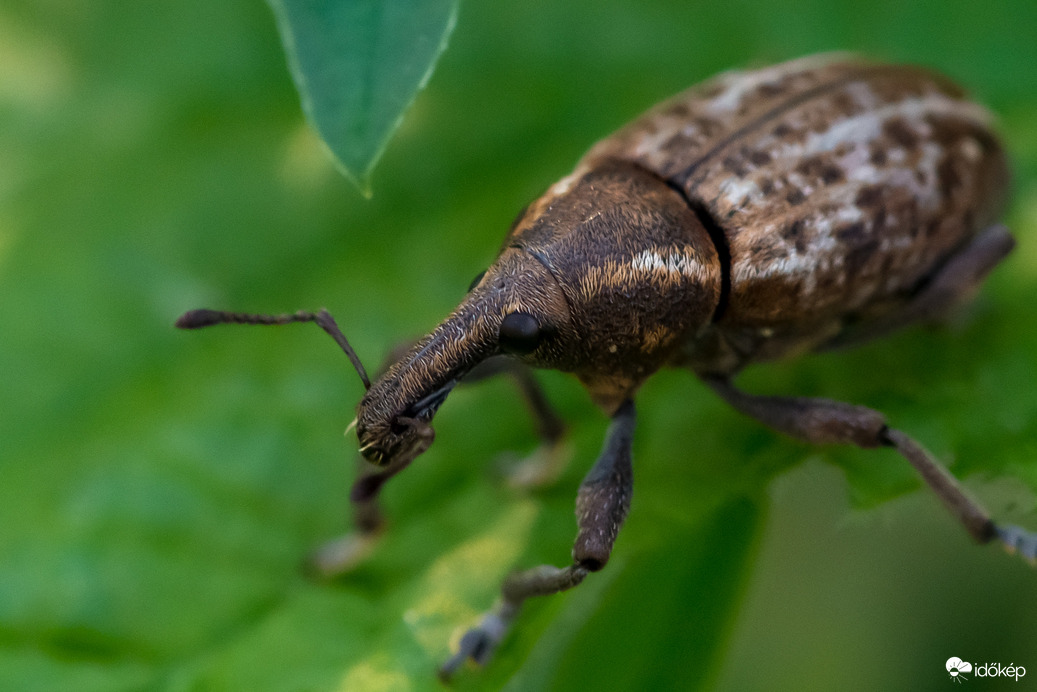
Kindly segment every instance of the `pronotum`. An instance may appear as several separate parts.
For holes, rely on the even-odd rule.
[[[433,440],[432,417],[460,380],[508,371],[519,376],[547,446],[556,452],[564,429],[525,369],[552,368],[573,373],[612,421],[600,456],[580,486],[576,502],[578,530],[570,565],[537,567],[507,577],[499,604],[462,638],[459,651],[440,668],[449,677],[468,657],[482,663],[490,657],[527,598],[570,589],[606,565],[631,500],[631,444],[635,421],[634,397],[643,381],[664,366],[688,367],[733,408],[782,433],[810,442],[893,448],[909,462],[978,543],[994,540],[1037,560],[1037,534],[994,523],[937,460],[873,409],[826,399],[754,395],[737,390],[731,379],[748,364],[862,342],[908,324],[937,319],[970,296],[1015,243],[1000,219],[1009,178],[1004,153],[991,128],[991,115],[949,80],[926,69],[869,62],[853,55],[819,55],[753,71],[725,73],[666,101],[592,148],[569,173],[519,214],[494,261],[451,315],[401,356],[372,384],[328,312],[270,316],[198,310],[182,315],[177,326],[193,328],[222,323],[318,322],[350,357],[367,388],[354,422],[362,455],[376,467],[361,473],[351,494],[358,525],[354,534],[318,553],[316,567],[327,574],[348,569],[363,555],[383,521],[375,501],[385,481],[425,451]],[[525,469],[527,481],[544,480],[555,468]]]

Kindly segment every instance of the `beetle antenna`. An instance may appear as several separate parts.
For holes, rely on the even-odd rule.
[[[325,308],[316,313],[301,311],[291,314],[272,315],[229,312],[205,309],[187,311],[176,320],[175,327],[183,329],[195,329],[222,324],[279,325],[300,322],[314,322],[333,338],[348,358],[360,377],[366,389],[370,390],[371,384],[364,366],[333,318]]]

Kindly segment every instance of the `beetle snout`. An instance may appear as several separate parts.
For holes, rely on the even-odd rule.
[[[358,419],[357,432],[360,453],[368,462],[381,467],[408,463],[426,450],[434,438],[434,431],[427,419],[413,418],[399,415],[380,420],[364,420],[366,411],[361,410]]]
[[[372,422],[367,425],[360,423],[357,427],[357,436],[359,444],[359,451],[363,458],[374,465],[381,466],[387,465],[392,459],[396,450],[400,447],[400,442],[392,432],[390,424]]]

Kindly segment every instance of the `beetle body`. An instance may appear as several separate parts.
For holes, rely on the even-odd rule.
[[[663,364],[686,366],[701,374],[731,375],[750,362],[771,359],[836,343],[850,332],[867,338],[869,327],[901,309],[974,236],[995,221],[1003,205],[1008,175],[1003,151],[990,130],[990,115],[942,76],[917,68],[874,64],[849,56],[816,56],[756,71],[724,74],[663,103],[591,149],[573,171],[522,212],[504,242],[502,253],[455,313],[374,385],[360,405],[357,428],[362,448],[373,461],[390,459],[404,443],[389,429],[394,416],[430,418],[450,387],[480,360],[510,350],[499,342],[500,322],[511,312],[532,315],[541,328],[536,349],[516,355],[531,365],[576,372],[598,404],[611,413]]]
[[[729,374],[747,363],[823,345],[850,327],[866,331],[868,322],[898,309],[970,239],[996,221],[1004,203],[1008,177],[1004,154],[990,130],[990,115],[945,78],[922,69],[819,56],[758,71],[723,76],[663,104],[591,151],[583,164],[592,167],[602,158],[619,157],[645,167],[679,190],[715,224],[717,242],[728,246],[730,295],[714,316],[714,327],[685,341],[684,355],[696,370]]]
[[[1007,165],[987,112],[946,79],[924,69],[877,64],[844,54],[807,58],[755,71],[726,73],[661,104],[588,151],[575,168],[519,214],[497,257],[450,316],[393,363],[368,389],[357,409],[356,430],[363,456],[383,469],[363,473],[352,492],[359,532],[317,555],[321,572],[336,572],[355,564],[382,522],[375,501],[384,482],[427,449],[433,437],[430,421],[453,387],[466,376],[484,376],[488,363],[506,363],[521,379],[548,443],[557,443],[561,428],[518,364],[573,372],[612,421],[603,450],[580,487],[576,505],[578,532],[568,567],[540,566],[507,578],[499,605],[461,640],[460,651],[440,669],[448,677],[468,658],[485,662],[527,598],[570,589],[606,564],[631,501],[634,395],[645,379],[664,366],[688,367],[735,409],[781,432],[809,442],[892,448],[907,459],[977,542],[997,540],[1037,562],[1037,535],[994,523],[935,458],[872,409],[819,398],[757,396],[741,392],[729,380],[750,363],[866,340],[909,323],[938,317],[970,295],[1015,243],[996,221],[1006,200]],[[367,384],[366,374],[327,313],[267,317],[203,311],[183,316],[181,327],[233,322],[316,321],[340,342]]]

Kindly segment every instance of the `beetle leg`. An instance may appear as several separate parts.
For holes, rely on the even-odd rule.
[[[854,444],[863,448],[892,447],[907,459],[944,504],[977,542],[984,543],[998,537],[1009,552],[1017,552],[1032,562],[1037,561],[1037,535],[1014,526],[997,526],[981,506],[965,492],[953,475],[933,456],[909,436],[888,426],[882,414],[869,408],[821,398],[766,396],[750,395],[739,390],[725,377],[707,376],[703,380],[735,409],[787,435],[817,444]]]
[[[979,288],[989,272],[1012,251],[1016,244],[1007,227],[1001,224],[995,224],[978,233],[967,246],[958,252],[935,273],[908,306],[902,319],[902,324],[941,318],[953,307],[969,299]]]
[[[910,300],[905,306],[885,317],[861,323],[860,328],[850,327],[830,341],[821,346],[819,350],[840,348],[870,340],[910,324],[936,321],[946,317],[950,310],[968,300],[978,289],[987,275],[1015,246],[1015,240],[1005,225],[995,224],[980,232],[937,271]]]
[[[385,519],[378,503],[378,497],[385,482],[408,466],[418,454],[406,455],[384,468],[370,470],[370,465],[364,462],[350,493],[350,501],[355,529],[338,538],[322,544],[307,557],[306,569],[315,576],[322,578],[331,578],[350,571],[367,558],[374,548],[384,529]]]
[[[509,376],[516,384],[533,417],[540,444],[536,450],[522,461],[510,467],[507,472],[508,484],[516,488],[535,488],[550,485],[560,476],[569,461],[571,450],[565,443],[566,425],[546,397],[542,388],[530,368],[517,360],[507,357],[495,357],[482,362],[466,375],[461,383],[473,383],[501,374]]]
[[[590,573],[602,569],[609,559],[616,537],[629,509],[632,492],[633,476],[631,461],[631,448],[635,417],[634,403],[628,399],[620,407],[612,419],[603,449],[596,463],[581,483],[576,502],[578,532],[572,551],[573,563],[563,568],[544,565],[510,575],[502,585],[501,600],[495,609],[484,616],[479,625],[467,632],[461,640],[459,651],[440,667],[440,678],[448,679],[469,658],[480,664],[485,663],[503,638],[526,598],[553,594],[575,587]]]
[[[416,453],[399,459],[386,468],[373,469],[363,461],[350,495],[355,530],[321,545],[308,557],[306,567],[314,576],[330,578],[350,571],[370,555],[382,534],[386,521],[378,503],[378,497],[385,482],[405,468],[416,457]],[[533,413],[541,443],[540,447],[510,474],[512,485],[519,487],[533,487],[548,484],[560,474],[567,462],[569,451],[564,442],[565,425],[547,400],[536,379],[528,367],[510,358],[494,358],[477,365],[461,382],[471,383],[503,373],[513,377]],[[380,369],[382,373],[413,346],[411,342],[403,342],[392,350]]]

